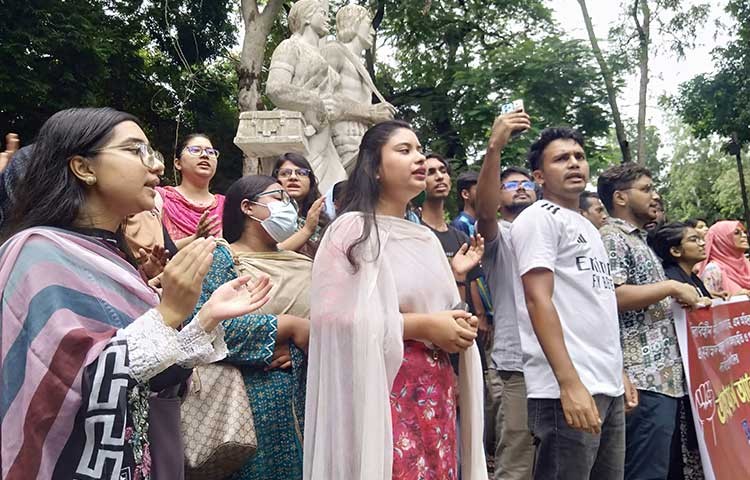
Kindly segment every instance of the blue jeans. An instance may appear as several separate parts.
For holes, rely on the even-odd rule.
[[[566,423],[560,399],[528,399],[528,413],[529,429],[534,437],[535,449],[534,469],[533,474],[535,480],[622,480],[624,473],[625,445],[625,420],[623,396],[613,397],[602,395],[593,395],[603,424],[601,434],[597,435],[588,433],[572,428]]]
[[[666,480],[670,469],[670,460],[673,438],[678,427],[678,419],[680,399],[667,396],[653,392],[639,390],[639,406],[628,415],[626,423],[626,452],[625,471],[627,480]]]

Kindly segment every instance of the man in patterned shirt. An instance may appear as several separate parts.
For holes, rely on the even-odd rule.
[[[647,244],[644,226],[656,219],[659,196],[655,189],[650,171],[639,165],[631,163],[612,167],[601,174],[598,181],[598,194],[610,214],[609,222],[599,230],[608,253],[612,277],[615,283],[625,368],[639,392],[640,405],[627,417],[625,479],[666,479],[669,473],[672,439],[676,429],[680,399],[685,395],[684,374],[671,309],[671,297],[684,306],[694,306],[698,301],[698,294],[690,285],[667,279],[657,256]]]

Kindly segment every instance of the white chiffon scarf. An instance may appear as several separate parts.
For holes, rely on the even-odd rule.
[[[311,319],[304,443],[304,480],[391,480],[393,459],[392,423],[389,397],[393,383],[403,359],[403,321],[395,278],[415,278],[424,290],[417,313],[437,312],[451,309],[460,299],[449,264],[436,237],[425,227],[393,217],[378,216],[378,236],[374,229],[369,239],[355,250],[361,266],[355,274],[346,257],[346,249],[363,231],[363,215],[350,212],[337,219],[326,231],[315,258],[312,275]],[[487,475],[483,443],[483,384],[478,348],[474,344],[460,356],[459,393],[462,476],[463,480],[487,480]],[[397,261],[408,256],[425,266],[425,271],[416,271]],[[379,236],[381,255],[376,256]]]

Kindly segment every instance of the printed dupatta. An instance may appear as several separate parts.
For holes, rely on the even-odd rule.
[[[389,397],[394,380],[403,362],[403,322],[395,279],[399,275],[415,275],[386,259],[386,247],[394,248],[436,266],[442,274],[426,280],[423,288],[431,298],[428,311],[450,310],[460,299],[450,266],[436,237],[425,227],[398,218],[378,216],[379,228],[355,251],[360,261],[359,271],[354,272],[346,257],[346,249],[362,232],[363,219],[360,213],[347,213],[338,218],[325,233],[314,262],[311,298],[311,326],[308,362],[303,479],[308,480],[391,480],[394,453],[391,412]],[[483,380],[479,353],[475,343],[459,356],[459,404],[461,412],[461,445],[462,478],[466,480],[487,480],[487,474],[483,443]]]
[[[148,475],[141,465],[150,463],[145,445],[145,417],[132,418],[131,405],[140,403],[146,413],[146,398],[133,398],[135,381],[129,377],[127,343],[117,332],[158,303],[158,298],[128,263],[107,247],[84,236],[52,228],[33,228],[16,234],[0,250],[0,283],[3,287],[0,314],[2,392],[0,398],[2,479],[122,479],[134,479]]]

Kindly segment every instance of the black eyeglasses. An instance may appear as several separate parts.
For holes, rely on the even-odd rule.
[[[310,169],[304,168],[299,168],[295,169],[289,168],[282,168],[280,169],[276,169],[275,174],[276,178],[285,179],[290,177],[294,174],[299,177],[309,177],[312,172]]]
[[[91,151],[91,153],[97,153],[109,150],[127,151],[138,155],[143,165],[150,170],[155,170],[164,166],[164,161],[163,156],[149,145],[145,143],[133,143],[135,144],[107,147]]]
[[[218,158],[220,154],[219,150],[211,147],[192,146],[188,146],[184,148],[191,156],[198,157],[202,156],[205,153],[206,156],[213,158]]]
[[[527,190],[535,190],[535,183],[531,181],[510,181],[508,182],[504,182],[501,186],[503,190],[514,191],[521,187]]]

